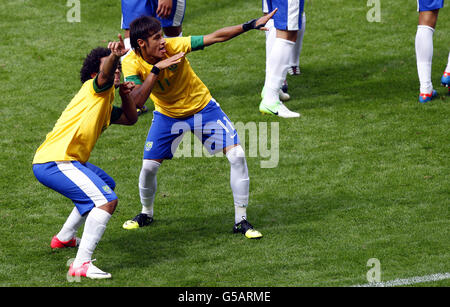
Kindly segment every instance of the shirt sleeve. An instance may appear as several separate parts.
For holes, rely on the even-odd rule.
[[[137,65],[136,61],[131,59],[130,56],[126,56],[122,62],[122,71],[124,78],[125,82],[132,81],[136,84],[140,84],[139,85],[143,83],[143,81],[141,78]]]
[[[111,88],[113,86],[114,82],[111,82],[105,85],[101,88],[98,87],[97,79],[98,75],[98,74],[96,75],[93,81],[93,88],[95,92],[95,93],[99,94],[104,92]]]
[[[191,36],[191,49],[192,51],[203,50],[204,48],[203,36]]]

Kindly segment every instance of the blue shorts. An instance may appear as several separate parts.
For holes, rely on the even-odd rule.
[[[154,116],[146,141],[143,158],[146,159],[171,159],[183,137],[185,132],[191,132],[199,138],[210,154],[216,153],[229,146],[239,144],[240,142],[237,132],[227,116],[222,110],[216,101],[213,98],[201,111],[191,116],[184,118],[172,118],[155,111],[153,112]]]
[[[285,0],[263,0],[263,11],[272,12],[276,7],[278,10],[273,17],[274,23],[275,28],[279,30],[296,31],[302,29],[302,17],[304,9],[304,0],[295,0],[291,1]]]
[[[108,174],[98,167],[87,162],[83,164],[77,161],[61,161],[59,162],[51,162],[33,165],[33,171],[36,178],[44,185],[56,191],[72,200],[81,215],[83,215],[92,210],[94,206],[98,207],[118,198],[114,192],[115,186],[115,182]]]
[[[420,11],[430,11],[443,8],[444,4],[444,0],[417,0],[417,10]]]
[[[159,18],[156,13],[158,6],[158,0],[121,0],[122,14],[122,29],[128,29],[131,22],[135,19],[142,16],[151,16],[157,18],[161,23],[162,27],[173,27],[181,26],[185,14],[186,0],[172,0],[172,10],[170,15],[167,19]]]

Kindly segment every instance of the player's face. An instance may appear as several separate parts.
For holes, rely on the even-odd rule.
[[[143,54],[147,59],[154,58],[158,60],[162,59],[166,53],[167,52],[165,47],[166,43],[165,38],[164,40],[162,29],[160,31],[147,38],[143,43],[141,47]]]

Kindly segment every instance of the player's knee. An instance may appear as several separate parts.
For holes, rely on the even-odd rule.
[[[182,32],[182,26],[172,26],[170,27],[164,27],[163,30],[166,37],[179,37]]]
[[[107,212],[112,215],[114,212],[116,208],[118,203],[118,199],[115,199],[103,205],[98,207],[98,208],[103,210]]]
[[[161,163],[155,160],[151,160],[145,159],[143,161],[142,167],[142,171],[149,174],[156,175],[157,172],[161,164]]]
[[[246,165],[245,153],[243,149],[240,145],[237,145],[228,150],[227,149],[226,155],[231,165]]]

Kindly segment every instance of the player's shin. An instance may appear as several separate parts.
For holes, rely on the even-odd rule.
[[[279,38],[276,38],[275,42],[273,46],[267,62],[266,73],[265,86],[264,101],[269,104],[279,101],[279,90],[283,83],[286,78],[287,71],[289,67],[291,56],[295,43],[291,41]]]
[[[106,211],[99,208],[95,206],[90,212],[86,220],[85,226],[80,244],[73,266],[76,268],[81,266],[85,263],[91,261],[92,255],[97,245],[104,233],[106,226],[108,222],[112,215]]]
[[[226,155],[230,163],[230,183],[233,195],[235,208],[235,224],[240,223],[243,219],[247,219],[246,210],[248,204],[249,194],[249,181],[248,170],[245,157],[245,153],[241,146],[239,145],[232,148],[227,151]]]
[[[65,242],[73,239],[76,235],[77,231],[81,225],[85,222],[86,218],[86,216],[81,216],[77,208],[75,207],[74,207],[71,213],[60,231],[56,236],[60,241]]]
[[[416,56],[418,73],[420,84],[420,93],[427,94],[431,93],[433,89],[431,78],[431,74],[433,51],[433,37],[434,29],[428,26],[419,25],[417,30],[415,42]]]
[[[157,172],[161,164],[157,161],[144,159],[143,163],[139,178],[139,186],[140,198],[142,206],[142,211],[140,212],[149,215],[147,216],[153,217],[153,207],[157,186]]]

